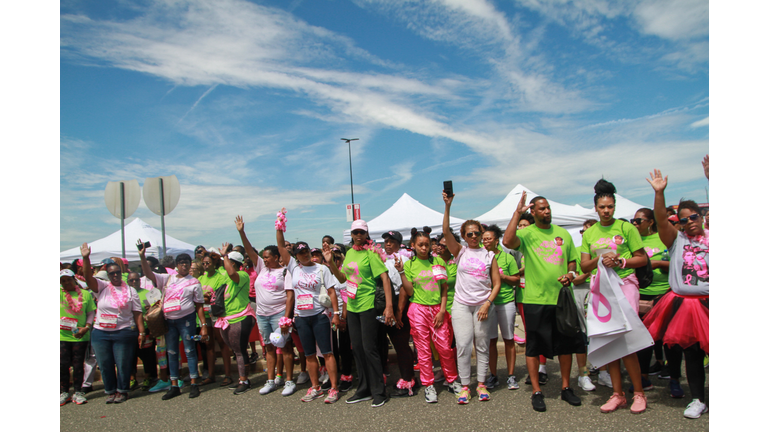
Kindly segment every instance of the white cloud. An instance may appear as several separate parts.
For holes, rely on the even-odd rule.
[[[691,128],[697,128],[705,126],[709,126],[709,116],[707,116],[707,117],[701,120],[699,120],[691,124]]]
[[[709,2],[705,0],[647,0],[639,3],[634,11],[633,16],[640,25],[641,30],[645,33],[672,40],[688,40],[709,36]]]

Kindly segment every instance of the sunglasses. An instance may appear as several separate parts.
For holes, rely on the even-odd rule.
[[[579,233],[583,235],[585,231],[586,230],[583,229],[579,230]]]
[[[128,279],[128,282],[138,282],[141,280],[137,278],[134,279]]]
[[[695,222],[701,218],[702,217],[698,214],[691,214],[689,217],[685,218],[681,218],[679,219],[679,223],[683,224],[687,224],[687,223],[689,220],[693,222]]]
[[[472,232],[468,232],[467,231],[466,236],[471,237],[478,237],[482,234],[478,231],[474,231]]]
[[[191,265],[191,261],[179,261],[178,263],[177,261],[177,266],[186,265]]]
[[[123,273],[120,271],[112,271],[114,272],[109,272],[108,275],[111,276],[121,275]]]
[[[640,224],[644,221],[647,221],[651,219],[639,218],[632,218],[634,219],[630,219],[630,223],[635,224]]]
[[[354,230],[350,233],[353,235],[362,235],[366,233],[366,231],[362,230]]]

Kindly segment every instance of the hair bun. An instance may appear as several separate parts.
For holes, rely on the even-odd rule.
[[[414,236],[418,231],[418,229],[414,227],[413,227],[410,232],[411,232],[411,236]]]
[[[616,190],[615,186],[610,182],[609,182],[604,179],[600,179],[594,186],[594,190],[597,195],[604,194],[615,194]]]
[[[424,226],[423,228],[423,232],[429,235],[432,231],[432,228],[428,226]]]

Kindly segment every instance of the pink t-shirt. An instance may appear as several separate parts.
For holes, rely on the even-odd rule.
[[[478,306],[485,302],[490,295],[492,288],[492,283],[490,277],[490,271],[494,257],[494,253],[489,251],[482,247],[475,249],[471,249],[463,245],[457,257],[457,271],[454,300],[468,306]]]
[[[256,293],[254,287],[256,278],[260,271],[261,270],[257,267],[253,267],[247,268],[243,267],[242,270],[248,274],[250,282],[249,297],[256,297]]]
[[[178,276],[178,274],[172,275],[154,273],[157,283],[161,291],[165,291],[163,310],[166,319],[180,319],[185,317],[195,311],[195,303],[204,303],[202,287],[199,281],[189,274],[183,278]]]
[[[127,300],[124,306],[119,309],[112,305],[112,296],[109,282],[96,279],[98,285],[96,322],[93,328],[105,331],[116,331],[135,326],[133,311],[142,312],[138,294],[135,289],[128,286],[123,282],[120,287],[115,287],[116,294],[121,297],[123,290],[127,290]]]
[[[258,274],[254,282],[254,288],[256,293],[257,305],[256,314],[262,316],[271,316],[285,311],[286,297],[285,288],[290,285],[285,283],[290,281],[290,277],[286,268],[282,267],[272,269],[267,267],[260,256],[256,268]]]

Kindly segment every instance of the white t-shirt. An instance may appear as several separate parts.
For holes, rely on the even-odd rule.
[[[329,290],[339,284],[338,281],[327,267],[317,264],[310,266],[304,266],[300,264],[292,257],[289,262],[288,269],[292,277],[292,283],[290,289],[287,285],[286,288],[294,291],[294,298],[295,306],[298,316],[307,317],[316,315],[325,312],[325,308],[320,304],[318,298],[321,289],[320,276],[321,272],[326,290]]]
[[[388,256],[388,260],[384,263],[388,270],[388,275],[390,279],[391,283],[396,295],[399,295],[400,289],[402,285],[402,280],[399,273],[395,267],[395,262],[394,258]],[[403,263],[404,259],[401,255],[400,259]]]
[[[105,331],[116,331],[135,326],[133,311],[142,312],[138,294],[135,289],[126,285],[123,281],[121,287],[115,287],[116,293],[119,297],[127,290],[127,300],[125,305],[119,309],[112,305],[112,296],[109,282],[96,279],[98,285],[96,322],[94,328]]]
[[[195,303],[204,303],[202,286],[198,280],[189,274],[183,278],[176,274],[162,274],[154,273],[158,286],[165,294],[163,305],[163,311],[166,319],[181,319],[195,312]]]
[[[257,274],[254,284],[254,289],[256,296],[256,314],[262,316],[272,316],[279,313],[285,313],[286,295],[285,290],[290,289],[286,281],[290,282],[290,277],[287,273],[286,268],[282,267],[272,269],[267,267],[261,257],[259,257],[255,267]]]
[[[495,254],[482,247],[475,249],[471,249],[463,245],[457,257],[457,271],[454,300],[468,306],[478,306],[485,302],[490,295],[492,288],[492,283],[490,277],[490,272]]]

